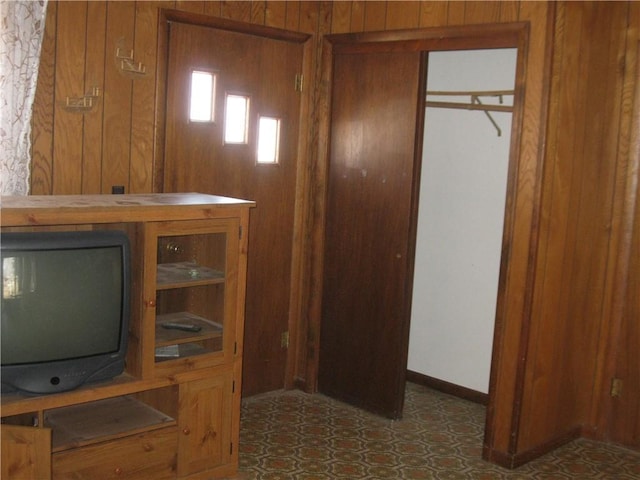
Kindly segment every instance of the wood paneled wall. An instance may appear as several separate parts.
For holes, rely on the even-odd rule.
[[[545,9],[528,3],[510,2],[349,1],[333,2],[298,1],[216,1],[147,0],[143,1],[51,1],[48,5],[47,18],[34,112],[33,153],[31,194],[110,193],[112,185],[123,185],[129,194],[153,189],[154,133],[156,126],[155,94],[156,90],[157,16],[159,8],[175,9],[257,24],[314,34],[317,61],[321,44],[318,40],[323,34],[513,21],[544,16]],[[94,87],[98,87],[100,95],[91,111],[84,114],[67,111],[64,107],[66,97],[82,97]],[[126,52],[133,50],[135,62],[141,62],[146,67],[146,75],[131,75],[118,70],[115,55],[117,46]]]
[[[526,352],[527,361],[518,444],[518,450],[534,450],[554,438],[571,437],[581,432],[599,438],[607,437],[612,427],[603,422],[611,405],[610,388],[614,373],[608,365],[618,350],[640,348],[638,331],[625,343],[615,344],[612,335],[621,321],[620,312],[611,309],[615,292],[626,284],[617,259],[621,249],[628,252],[630,241],[621,236],[631,228],[628,180],[638,172],[628,168],[631,154],[630,139],[634,95],[637,78],[637,45],[640,20],[638,5],[629,3],[565,2],[558,4],[556,13],[552,85],[543,184],[543,194],[531,328]],[[624,396],[639,405],[640,393],[631,375]],[[639,447],[638,431],[623,443]]]
[[[527,96],[521,146],[534,160],[544,153],[542,172],[535,160],[518,176],[527,194],[514,199],[517,208],[529,213],[519,218],[523,231],[538,231],[533,243],[517,237],[512,244],[524,250],[510,254],[531,257],[530,270],[519,272],[521,285],[534,284],[534,288],[512,293],[515,302],[506,314],[500,341],[508,340],[500,352],[506,368],[497,375],[498,396],[491,407],[499,421],[492,426],[491,448],[503,453],[502,463],[518,463],[582,432],[640,448],[639,382],[627,382],[623,407],[614,405],[607,388],[620,362],[630,364],[630,375],[639,376],[637,363],[638,333],[638,262],[626,262],[621,253],[638,256],[638,210],[634,210],[638,170],[630,160],[638,146],[631,133],[637,126],[637,54],[640,8],[636,2],[606,2],[344,1],[339,2],[293,1],[169,1],[50,1],[33,116],[32,194],[110,193],[112,186],[121,185],[130,193],[153,191],[158,114],[156,104],[157,9],[170,8],[313,34],[310,63],[312,95],[307,149],[310,180],[317,179],[324,147],[327,80],[321,72],[322,38],[324,34],[522,21],[530,23],[527,69]],[[319,298],[316,252],[307,251],[302,262],[301,312],[297,328],[298,340],[290,374],[312,390],[318,332],[309,329],[305,307]],[[299,248],[304,252],[320,232],[311,228],[319,223],[324,185],[311,182],[301,197],[308,215]],[[92,110],[84,114],[65,110],[65,97],[82,97],[95,86],[100,93]],[[115,57],[116,47],[133,51],[134,60],[145,65],[144,76],[122,72]],[[629,430],[621,436],[610,432],[622,424]],[[544,72],[552,59],[552,77]],[[627,294],[615,295],[622,286]]]
[[[47,20],[34,110],[31,194],[111,193],[111,186],[122,185],[127,193],[151,192],[154,184],[154,136],[157,125],[156,98],[156,63],[159,8],[178,9],[230,19],[315,34],[323,7],[317,2],[145,1],[134,2],[120,1],[52,1],[48,3]],[[93,109],[87,113],[69,112],[64,105],[67,97],[81,97],[96,86],[100,92]],[[120,70],[116,52],[118,47],[127,53],[133,50],[134,61],[145,66],[145,75],[131,74]]]

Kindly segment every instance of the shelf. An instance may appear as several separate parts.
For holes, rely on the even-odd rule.
[[[155,358],[156,362],[163,362],[188,357],[217,352],[222,349],[223,326],[217,323],[188,312],[176,312],[178,313],[162,314],[156,317],[156,343]],[[163,328],[162,324],[167,322],[201,326],[201,331],[195,332]]]
[[[97,400],[112,397],[118,395],[126,395],[144,390],[166,386],[168,382],[161,379],[156,379],[145,381],[131,375],[124,373],[114,378],[102,382],[88,383],[72,391],[46,395],[39,395],[35,396],[26,394],[17,393],[1,394],[0,399],[0,404],[3,417],[21,414],[27,412],[62,407],[83,401],[89,396]]]
[[[155,335],[156,343],[156,347],[195,342],[210,339],[222,337],[223,328],[220,324],[188,312],[173,313],[158,315],[156,319],[156,331]],[[162,323],[174,323],[199,326],[201,330],[197,332],[193,332],[173,329],[166,329],[162,327]]]
[[[156,351],[155,361],[158,363],[165,362],[172,360],[178,360],[190,357],[212,353],[214,350],[198,343],[192,342],[194,343],[187,343],[170,345],[163,347],[157,348]]]
[[[220,283],[224,283],[224,273],[220,271],[191,262],[177,262],[173,263],[165,263],[157,265],[157,274],[156,281],[158,290],[177,288],[189,286],[206,285]]]
[[[45,427],[52,428],[52,451],[55,452],[90,444],[154,430],[177,424],[174,419],[129,396],[122,396],[46,411],[45,416]]]

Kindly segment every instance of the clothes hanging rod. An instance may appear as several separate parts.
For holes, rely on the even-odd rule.
[[[458,109],[486,111],[507,112],[513,112],[513,106],[501,105],[479,104],[467,103],[452,102],[434,101],[426,101],[425,103],[427,107],[442,108],[451,108]]]
[[[513,90],[479,90],[474,91],[427,91],[427,96],[470,96],[470,103],[426,100],[426,106],[438,108],[451,108],[486,111],[513,112],[513,106],[509,105],[502,105],[503,100],[502,96],[511,96],[515,94]],[[500,105],[490,104],[485,104],[480,102],[479,97],[499,97]]]
[[[427,91],[427,95],[450,96],[506,96],[515,94],[513,90],[491,90],[479,91]]]
[[[470,96],[470,103],[439,101],[432,101],[425,99],[425,107],[461,109],[483,111],[496,130],[498,136],[501,136],[502,132],[496,121],[495,121],[489,112],[513,112],[513,105],[502,105],[504,96],[515,94],[513,90],[487,90],[483,91],[426,91],[427,96]],[[500,104],[485,104],[481,102],[480,97],[498,97]]]

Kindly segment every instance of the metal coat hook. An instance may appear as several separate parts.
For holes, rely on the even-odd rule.
[[[483,110],[484,113],[493,125],[495,128],[497,132],[497,136],[500,137],[502,133],[501,129],[497,123],[493,118],[488,110]],[[472,95],[471,100],[472,98],[472,103],[475,103],[479,105],[483,105],[478,96]],[[499,100],[501,104],[502,102],[502,98],[500,95],[500,99]]]
[[[73,112],[85,113],[93,109],[95,99],[100,96],[100,88],[94,86],[88,93],[83,96],[79,97],[71,97],[67,96],[63,105],[65,110]]]
[[[137,75],[146,75],[146,66],[141,62],[134,62],[134,51],[130,50],[126,53],[119,47],[117,47],[116,52],[116,59],[120,61],[119,66],[122,71],[127,73],[131,73]]]

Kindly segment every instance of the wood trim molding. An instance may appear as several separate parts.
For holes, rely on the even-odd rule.
[[[510,181],[517,185],[512,192],[514,197],[510,199],[508,191],[503,245],[504,249],[501,264],[489,391],[489,398],[483,451],[485,460],[504,465],[498,458],[517,457],[524,390],[526,381],[527,354],[531,328],[540,223],[543,174],[545,157],[546,125],[550,87],[549,73],[552,61],[555,6],[546,3],[546,21],[528,25],[526,38],[522,44],[522,55],[518,54],[518,69],[524,73],[516,79],[516,92],[522,87],[522,105],[515,104],[514,117],[521,116],[517,126],[520,144],[516,146],[512,143],[511,158],[517,158],[517,167],[509,169]],[[533,16],[539,10],[527,12]]]
[[[514,469],[546,454],[563,445],[580,437],[582,433],[582,427],[576,427],[570,431],[551,440],[526,451],[515,453],[507,453],[491,449],[485,444],[483,447],[483,458],[488,461],[509,469]]]
[[[519,44],[528,27],[528,22],[512,22],[508,23],[481,24],[449,27],[436,27],[416,29],[394,30],[375,32],[334,34],[324,37],[334,46],[336,53],[360,53],[364,51],[419,51],[432,50],[476,49],[478,44],[482,44],[482,48],[508,48]]]
[[[489,398],[488,394],[484,393],[458,385],[442,380],[409,370],[406,371],[406,380],[409,382],[415,383],[456,397],[486,406]]]
[[[541,88],[539,108],[540,129],[538,138],[536,163],[531,203],[532,203],[530,230],[529,259],[526,272],[520,339],[517,352],[517,363],[511,423],[511,433],[508,451],[516,456],[519,447],[518,442],[521,436],[521,425],[522,409],[526,380],[526,373],[533,309],[540,237],[540,219],[542,212],[542,195],[544,178],[545,148],[547,137],[547,129],[542,125],[547,123],[549,112],[549,102],[551,87],[550,74],[552,67],[555,32],[556,5],[550,5],[547,11],[545,45],[541,68],[544,73]],[[529,38],[523,45],[522,63],[518,67],[527,70],[529,51]],[[520,128],[524,128],[525,105],[523,100],[522,108],[518,113],[521,117],[519,121]],[[500,321],[506,321],[506,313],[502,313]],[[525,463],[536,457],[532,457],[519,464]],[[524,83],[526,72],[521,78]],[[517,215],[514,206],[513,215]],[[513,159],[514,152],[510,154]]]
[[[161,22],[178,22],[214,28],[220,30],[226,30],[240,33],[244,33],[274,39],[297,43],[305,43],[311,36],[310,34],[298,32],[257,24],[248,23],[234,20],[172,9],[160,9]]]

